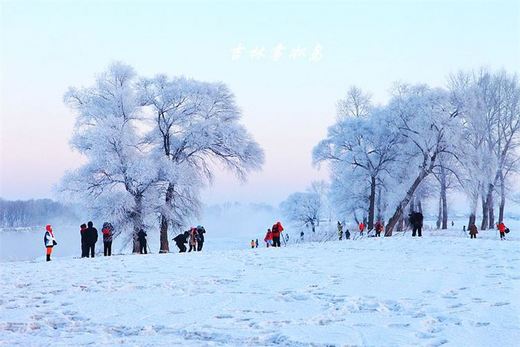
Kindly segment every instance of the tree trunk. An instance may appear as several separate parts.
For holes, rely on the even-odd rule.
[[[490,186],[488,194],[488,198],[489,224],[489,229],[494,229],[495,225],[494,206],[494,194],[493,196],[494,186]]]
[[[383,219],[382,212],[382,208],[381,203],[382,205],[381,198],[381,189],[379,186],[378,190],[376,204],[376,209],[377,211],[376,218],[378,221],[382,221]]]
[[[405,221],[403,217],[404,216],[401,216],[397,224],[396,229],[397,231],[401,231],[405,230]]]
[[[478,194],[474,194],[474,195],[471,200],[470,207],[470,214],[468,223],[467,227],[472,226],[470,225],[476,224],[476,217],[478,201]]]
[[[160,249],[159,253],[169,253],[169,244],[168,235],[169,223],[167,218],[162,213],[161,217],[160,240]],[[173,199],[174,193],[174,186],[170,183],[167,189],[166,194],[165,203],[166,201],[166,206],[170,206]]]
[[[368,230],[372,230],[374,225],[375,206],[376,190],[376,177],[372,176],[371,178],[370,191],[369,203],[368,222]]]
[[[442,210],[442,206],[443,206],[442,202],[442,198],[443,197],[439,196],[438,205],[438,215],[436,223],[437,230],[441,228],[442,220],[442,215],[443,217]]]
[[[446,174],[446,170],[442,165],[441,167],[440,183],[442,206],[442,229],[444,230],[448,228],[448,218],[447,199],[447,189]]]
[[[502,174],[500,174],[500,199],[499,210],[499,214],[498,219],[499,217],[498,223],[502,223],[504,219],[505,199],[505,181]]]
[[[423,168],[411,186],[408,190],[405,196],[402,200],[398,205],[394,213],[391,218],[390,218],[385,230],[385,236],[391,236],[394,228],[399,219],[403,215],[403,210],[408,204],[412,198],[418,186],[429,173],[429,172],[424,169]],[[433,164],[433,160],[430,166],[434,165]]]
[[[142,196],[139,195],[134,197],[135,207],[134,211],[132,212],[131,217],[133,224],[133,253],[140,253],[140,244],[138,240],[138,235],[139,231],[143,228],[142,205]]]
[[[481,198],[482,206],[482,215],[481,230],[487,230],[488,224],[488,214],[489,210],[487,204],[487,200],[485,196],[483,194]]]
[[[417,213],[418,212],[420,212],[422,215],[423,211],[422,206],[422,202],[420,198],[415,198],[417,199],[416,204]]]

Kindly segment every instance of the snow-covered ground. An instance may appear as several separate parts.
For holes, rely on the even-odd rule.
[[[210,250],[201,253],[133,255],[88,259],[57,258],[49,263],[38,261],[0,263],[0,345],[75,345],[90,344],[113,345],[284,345],[293,346],[316,345],[389,346],[517,346],[520,339],[520,240],[476,239],[427,235],[420,240],[408,236],[300,244],[278,249]]]

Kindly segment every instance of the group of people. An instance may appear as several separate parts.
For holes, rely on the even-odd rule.
[[[268,229],[266,234],[264,238],[264,242],[266,243],[266,247],[281,247],[281,242],[280,242],[282,235],[282,233],[284,229],[280,221],[278,221],[271,227],[273,228]],[[252,242],[251,246],[252,244],[253,246],[253,240]],[[257,242],[254,243],[257,244]]]
[[[205,240],[204,235],[206,232],[205,228],[201,224],[196,227],[192,227],[187,231],[178,235],[172,239],[176,244],[179,249],[179,254],[187,251],[186,243],[189,243],[189,248],[188,252],[195,251],[202,251],[203,245]]]
[[[98,231],[93,225],[94,222],[90,221],[86,224],[80,224],[81,248],[81,258],[95,257],[95,246],[98,240]],[[103,242],[104,248],[104,256],[111,256],[111,252],[114,229],[111,223],[105,222],[102,227]]]

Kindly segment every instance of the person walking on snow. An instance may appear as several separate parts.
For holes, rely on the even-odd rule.
[[[497,224],[497,229],[498,229],[500,234],[500,238],[501,240],[505,239],[506,229],[507,229],[504,223],[503,222],[499,222],[501,223]]]
[[[477,228],[475,224],[471,224],[468,229],[469,231],[470,237],[471,239],[475,238],[476,240],[476,234],[477,236],[478,232]]]
[[[345,232],[345,239],[348,240],[350,239],[350,232],[348,228]]]
[[[179,249],[179,253],[182,253],[187,251],[187,249],[185,245],[188,241],[187,241],[189,237],[189,231],[185,231],[185,232],[178,235],[172,239],[176,244]]]
[[[359,223],[359,228],[360,236],[363,236],[363,233],[365,229],[365,224],[362,222]]]
[[[418,233],[418,237],[422,237],[423,218],[423,214],[419,212],[413,212],[409,214],[409,221],[412,226],[412,237],[416,237],[416,232]]]
[[[340,241],[342,240],[343,236],[343,227],[340,221],[337,222],[338,236]]]
[[[281,233],[284,230],[283,227],[279,221],[277,223],[273,225],[272,229],[273,247],[281,247],[280,239]]]
[[[197,233],[198,237],[197,242],[197,251],[201,251],[203,247],[204,239],[204,235],[206,232],[204,227],[200,225],[198,226],[197,227]]]
[[[142,229],[141,228],[137,235],[137,239],[139,243],[139,246],[140,254],[147,254],[147,241],[146,236],[147,238],[147,233]]]
[[[272,244],[273,239],[271,229],[268,229],[266,234],[264,238],[264,240],[266,243],[266,247],[268,248],[273,245]]]
[[[57,243],[55,238],[53,232],[51,225],[46,225],[46,231],[44,237],[44,244],[46,248],[46,262],[51,261],[51,256],[53,248]]]
[[[196,251],[197,249],[197,229],[193,227],[190,229],[189,244],[189,251],[187,252]]]
[[[98,233],[97,229],[93,227],[93,223],[94,222],[90,221],[87,223],[88,227],[86,231],[87,237],[87,254],[86,256],[88,257],[90,252],[90,257],[94,258],[95,254],[95,245],[98,240]]]
[[[86,234],[87,229],[87,225],[85,224],[81,224],[80,227],[81,247],[81,258],[88,257],[88,249],[87,232]]]
[[[111,256],[111,249],[113,237],[113,227],[111,223],[105,222],[103,225],[102,232],[103,236],[104,252],[104,256]]]

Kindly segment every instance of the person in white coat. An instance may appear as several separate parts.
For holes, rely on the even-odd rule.
[[[50,261],[53,248],[57,243],[55,238],[53,232],[51,225],[47,225],[45,234],[44,239],[44,244],[46,248],[46,261]]]

